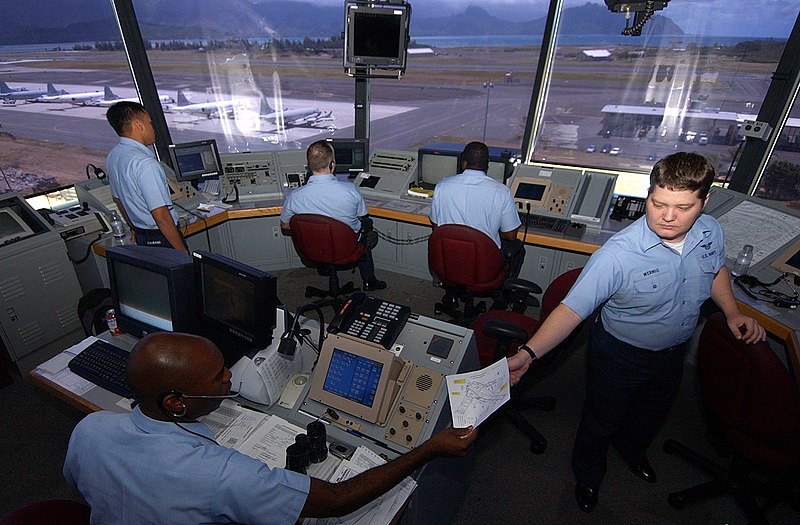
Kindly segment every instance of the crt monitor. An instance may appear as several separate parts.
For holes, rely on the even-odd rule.
[[[439,181],[446,177],[454,175],[460,171],[459,166],[459,155],[420,150],[418,154],[418,184],[422,187],[426,187],[431,190]]]
[[[367,171],[369,143],[367,139],[343,138],[328,138],[327,141],[334,149],[336,166],[335,164],[334,174],[347,174]]]
[[[410,6],[406,4],[385,4],[385,7],[372,4],[346,4],[344,68],[359,67],[404,70],[406,63]]]
[[[34,232],[17,214],[14,210],[8,208],[0,209],[0,246],[31,236]]]
[[[171,248],[125,245],[108,248],[106,253],[110,285],[118,326],[122,331],[138,337],[157,331],[194,332],[198,326],[192,258],[187,254]]]
[[[204,323],[223,333],[236,338],[242,345],[250,347],[264,347],[269,345],[276,324],[277,290],[277,281],[275,276],[221,255],[203,251],[195,251],[193,255],[199,316]]]
[[[216,141],[213,139],[170,145],[169,150],[174,170],[178,181],[192,181],[203,178],[221,176],[223,172]]]

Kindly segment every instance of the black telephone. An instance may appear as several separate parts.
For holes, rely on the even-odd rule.
[[[348,299],[328,326],[328,333],[342,333],[354,337],[379,344],[388,350],[396,340],[409,317],[411,312],[409,307],[368,296],[362,292],[354,292]]]
[[[615,220],[635,220],[645,214],[646,199],[638,197],[624,196],[618,196],[615,201],[610,215],[610,219]]]

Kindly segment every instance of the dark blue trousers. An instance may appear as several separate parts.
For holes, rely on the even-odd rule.
[[[607,470],[607,454],[610,443],[626,462],[637,464],[644,460],[646,450],[656,436],[671,408],[682,378],[684,344],[659,351],[642,349],[618,340],[605,330],[599,315],[593,325],[589,345],[589,360],[587,393],[573,450],[573,472],[580,483],[596,489],[600,484]]]
[[[168,241],[161,231],[157,229],[151,230],[137,228],[135,229],[136,235],[136,244],[142,246],[160,247],[173,248],[172,244]],[[188,248],[185,239],[179,228],[178,232],[183,243]]]

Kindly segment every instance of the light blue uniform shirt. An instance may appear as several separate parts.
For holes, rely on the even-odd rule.
[[[644,216],[615,235],[592,256],[563,303],[584,319],[602,304],[601,315],[604,328],[616,338],[638,347],[653,350],[661,350],[684,342],[690,338],[696,326],[702,303],[710,297],[712,282],[725,263],[723,232],[717,221],[708,215],[701,215],[687,234],[682,255],[664,245],[661,240],[648,226]]]
[[[356,187],[350,182],[338,181],[333,174],[316,174],[309,177],[305,186],[295,189],[289,193],[283,205],[280,221],[288,224],[292,216],[296,214],[317,214],[331,217],[348,225],[357,233],[361,230],[361,223],[359,218],[368,215],[368,209],[362,196]]]
[[[430,221],[440,226],[447,224],[462,224],[480,230],[493,239],[497,247],[501,246],[500,232],[514,231],[521,223],[510,190],[504,185],[495,181],[479,170],[467,169],[460,174],[444,178],[436,185],[429,213]]]
[[[107,156],[106,163],[112,196],[121,199],[129,218],[136,228],[155,230],[159,228],[150,212],[162,206],[168,206],[174,222],[178,221],[178,216],[174,209],[164,170],[150,149],[137,141],[126,137],[121,137],[119,142]]]
[[[64,467],[64,475],[81,493],[90,505],[92,524],[136,525],[160,523],[174,525],[218,524],[222,523],[277,524],[295,523],[306,501],[310,486],[310,477],[281,469],[272,469],[255,459],[186,432],[173,423],[154,420],[144,415],[137,407],[129,414],[99,412],[88,415],[77,425],[71,437]],[[210,429],[203,423],[181,424],[188,429],[213,439]]]

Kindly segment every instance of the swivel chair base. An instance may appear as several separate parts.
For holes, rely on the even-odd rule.
[[[317,297],[322,299],[314,302],[320,306],[333,305],[334,309],[338,309],[341,301],[341,297],[348,295],[356,291],[360,291],[360,288],[356,288],[351,280],[341,286],[336,271],[331,270],[328,275],[329,277],[329,287],[327,291],[323,289],[310,286],[306,286],[305,295],[306,298]]]
[[[669,439],[663,443],[663,450],[669,454],[676,453],[693,465],[713,477],[710,481],[668,495],[668,504],[677,509],[682,509],[688,504],[729,493],[744,512],[748,520],[748,525],[769,525],[763,514],[783,499],[788,501],[793,508],[797,510],[800,499],[796,486],[792,486],[791,481],[785,484],[776,482],[765,481],[748,477],[750,470],[741,460],[734,457],[730,468],[726,468],[675,440]],[[760,505],[754,496],[765,497],[764,503]]]
[[[535,397],[518,399],[512,398],[511,401],[504,406],[501,412],[502,416],[507,419],[521,432],[530,440],[529,449],[533,454],[540,454],[544,453],[547,447],[547,439],[533,427],[521,414],[520,410],[528,408],[535,408],[544,411],[551,411],[555,408],[556,400],[553,396],[539,396]]]
[[[475,304],[472,296],[466,295],[460,297],[456,297],[450,292],[446,292],[441,301],[434,304],[434,315],[440,315],[444,313],[452,318],[450,322],[454,324],[467,327],[479,314],[486,312],[486,301],[481,301]],[[463,309],[459,309],[459,298],[463,304]]]

